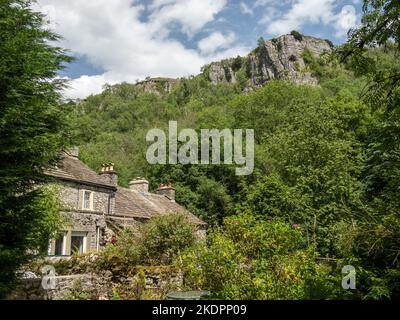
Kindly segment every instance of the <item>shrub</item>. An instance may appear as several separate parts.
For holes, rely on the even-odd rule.
[[[97,265],[100,269],[111,270],[115,272],[121,269],[125,269],[125,266],[140,264],[141,260],[141,244],[139,240],[139,236],[135,230],[127,227],[120,231],[117,235],[117,241],[115,245],[110,243],[104,248],[99,252],[99,256],[96,261]]]
[[[125,271],[133,268],[137,265],[155,265],[159,264],[164,265],[170,264],[174,257],[181,251],[194,244],[196,239],[194,227],[187,221],[186,217],[179,214],[171,214],[151,219],[149,222],[142,225],[136,230],[132,228],[125,228],[117,234],[117,242],[114,244],[108,244],[100,253],[96,264],[102,269],[112,270],[114,272]]]
[[[325,40],[333,50],[334,46],[335,48],[335,46],[331,40],[327,39],[325,39]]]
[[[302,41],[303,39],[303,35],[297,31],[293,30],[290,34],[298,41]]]
[[[225,219],[224,228],[211,233],[208,239],[208,245],[200,243],[194,248],[185,251],[177,262],[184,272],[185,286],[189,289],[196,289],[211,290],[213,298],[224,299],[298,299],[333,298],[342,297],[344,293],[341,289],[340,282],[341,272],[336,270],[333,274],[333,269],[328,265],[317,262],[316,253],[313,247],[305,248],[302,233],[299,229],[278,221],[270,221],[256,218],[249,215],[240,215]]]
[[[302,54],[302,57],[305,63],[307,64],[311,64],[315,62],[315,59],[311,52],[308,48],[305,48]]]
[[[232,66],[233,71],[237,71],[240,70],[243,64],[243,60],[242,57],[238,56],[234,59]]]
[[[280,53],[282,51],[283,47],[282,42],[280,41],[278,41],[277,45],[277,49]]]
[[[187,218],[179,214],[171,214],[154,218],[148,223],[143,225],[140,238],[141,244],[141,255],[143,262],[151,264],[161,263],[162,264],[169,264],[177,253],[193,245],[195,241],[195,228],[187,220]]]

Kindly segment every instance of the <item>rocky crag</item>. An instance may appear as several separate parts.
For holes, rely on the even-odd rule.
[[[331,41],[303,35],[293,31],[292,34],[284,35],[277,38],[266,41],[262,40],[257,48],[245,57],[238,57],[211,63],[203,67],[201,75],[205,77],[214,84],[223,83],[241,83],[245,91],[250,91],[260,87],[272,80],[287,80],[295,84],[317,86],[318,82],[317,78],[313,75],[308,65],[311,59],[320,57],[323,53],[332,51],[333,46]],[[179,84],[180,79],[160,78],[149,78],[136,84],[137,87],[145,92],[160,95],[170,93],[175,86]]]
[[[246,57],[239,57],[209,64],[203,68],[203,73],[212,83],[216,84],[222,82],[234,83],[239,82],[247,82],[247,88],[257,88],[274,79],[288,80],[296,84],[309,85],[317,85],[318,81],[307,67],[307,56],[311,55],[311,58],[319,58],[323,53],[332,51],[332,45],[329,41],[302,35],[295,33],[296,34],[284,35],[275,39],[259,42],[259,47],[254,50]]]

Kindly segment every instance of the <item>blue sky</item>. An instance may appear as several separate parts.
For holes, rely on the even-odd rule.
[[[246,54],[257,45],[257,39],[261,36],[267,39],[297,30],[304,34],[329,39],[336,44],[344,43],[348,29],[356,26],[360,23],[362,4],[362,0],[172,0],[68,0],[40,0],[35,9],[45,13],[49,18],[50,27],[65,38],[60,45],[70,50],[78,60],[68,66],[61,76],[71,79],[70,88],[64,93],[67,98],[83,98],[90,94],[101,92],[104,83],[133,82],[143,79],[147,76],[181,77],[199,73],[202,66],[207,63],[229,57]]]

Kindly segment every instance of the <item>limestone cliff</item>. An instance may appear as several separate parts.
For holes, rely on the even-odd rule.
[[[313,75],[308,65],[307,56],[310,58],[316,58],[320,57],[322,53],[332,51],[332,42],[308,36],[304,36],[298,33],[280,36],[281,37],[260,43],[258,47],[245,57],[238,57],[212,63],[203,67],[202,74],[210,81],[215,84],[223,82],[230,83],[235,83],[239,82],[246,91],[255,89],[261,87],[269,81],[276,79],[287,80],[297,84],[313,85],[314,86],[318,85],[318,80]],[[171,92],[174,87],[180,83],[180,79],[160,78],[149,78],[136,84],[138,89],[148,93],[152,93],[160,96]]]
[[[203,74],[214,84],[222,82],[235,83],[239,81],[246,82],[246,87],[251,88],[257,88],[274,79],[285,79],[297,84],[318,85],[318,80],[312,74],[307,66],[305,54],[310,54],[315,58],[319,57],[324,52],[330,52],[332,49],[332,45],[329,41],[307,36],[297,35],[284,35],[278,38],[266,41],[253,51],[246,57],[239,57],[209,64],[203,68]]]
[[[173,87],[179,83],[179,79],[163,78],[159,77],[161,78],[148,78],[143,81],[136,83],[136,87],[142,90],[147,93],[152,93],[158,95],[158,96],[169,93],[172,91]]]

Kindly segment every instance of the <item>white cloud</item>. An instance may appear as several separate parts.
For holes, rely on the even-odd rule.
[[[254,7],[267,6],[265,5],[269,4],[274,0],[258,0],[254,3]]]
[[[279,35],[287,33],[293,30],[300,30],[303,25],[308,24],[331,26],[336,30],[335,36],[339,38],[344,36],[350,28],[356,27],[358,19],[355,7],[351,5],[346,5],[337,14],[338,4],[338,0],[291,0],[291,6],[286,12],[276,17],[276,14],[280,12],[273,7],[268,10],[272,10],[272,16],[269,11],[261,21],[263,23],[267,25],[267,32],[273,35]],[[352,3],[357,4],[360,0],[353,0]],[[268,2],[268,0],[260,0],[261,3]]]
[[[90,76],[85,75],[73,80],[68,83],[68,87],[64,91],[64,95],[69,98],[75,99],[78,98],[82,99],[92,94],[97,94],[102,92],[103,86],[107,83],[112,84],[117,83],[107,79],[106,75],[102,75]]]
[[[229,33],[220,41],[216,41],[219,50],[226,50],[217,53],[208,46],[205,40],[202,45],[203,51],[185,48],[179,41],[168,37],[171,23],[177,23],[185,33],[193,34],[201,30],[206,24],[214,19],[217,13],[223,10],[227,0],[154,0],[147,9],[153,10],[146,21],[140,20],[146,7],[137,1],[127,0],[71,0],[67,1],[39,0],[43,12],[51,12],[52,20],[55,20],[55,31],[64,37],[60,46],[70,49],[74,54],[85,57],[87,61],[105,70],[104,74],[92,76],[83,76],[70,82],[70,88],[64,92],[67,98],[83,98],[91,93],[98,93],[106,82],[111,84],[124,81],[133,82],[137,79],[143,79],[147,76],[181,77],[199,73],[203,65],[222,55],[233,53],[244,54],[244,48],[233,46],[234,35]]]
[[[151,28],[155,31],[163,30],[168,23],[178,23],[182,26],[181,30],[188,35],[191,36],[205,26],[208,22],[213,21],[215,15],[223,9],[227,3],[227,0],[154,0],[152,4],[148,7],[154,10],[150,17]]]
[[[342,8],[341,12],[337,15],[335,26],[336,31],[336,36],[338,37],[342,37],[346,35],[349,30],[350,29],[356,27],[358,24],[358,19],[357,15],[356,10],[353,5],[347,5]]]
[[[322,23],[326,25],[334,20],[334,14],[333,16],[335,0],[295,0],[288,12],[287,12],[280,18],[273,21],[268,25],[267,30],[270,34],[278,35],[287,33],[293,30],[300,29],[303,24],[308,23],[315,24]]]
[[[219,50],[220,49],[225,49],[229,47],[235,40],[235,34],[231,33],[224,35],[220,32],[214,32],[207,37],[202,39],[198,44],[198,47],[202,54],[207,55],[211,54]]]
[[[243,14],[252,15],[254,14],[253,9],[249,7],[246,3],[242,2],[241,1],[240,6],[241,11]]]

